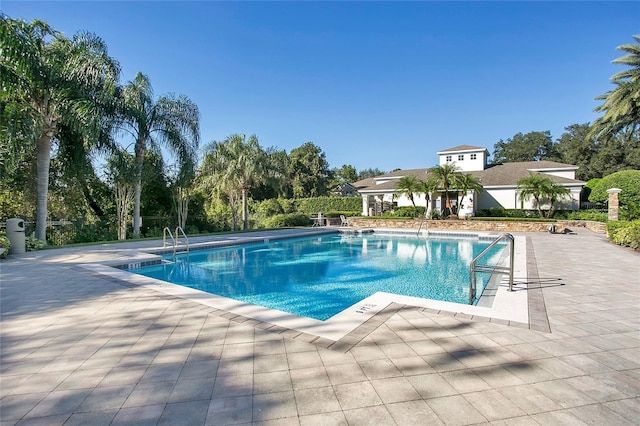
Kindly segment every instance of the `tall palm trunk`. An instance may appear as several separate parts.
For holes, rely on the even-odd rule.
[[[242,212],[243,230],[247,230],[248,228],[248,219],[247,198],[247,189],[243,187],[241,191],[242,197]]]
[[[136,179],[134,193],[133,229],[133,238],[140,238],[141,218],[140,214],[141,206],[142,173],[145,152],[144,143],[136,144],[135,148],[136,166]]]
[[[47,209],[49,174],[51,151],[51,138],[52,136],[50,131],[45,131],[40,137],[37,142],[37,191],[36,214],[36,224],[35,235],[37,239],[46,242],[46,225],[48,213]]]

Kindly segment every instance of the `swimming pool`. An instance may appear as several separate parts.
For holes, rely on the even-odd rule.
[[[468,303],[469,264],[490,242],[471,238],[457,239],[435,239],[373,234],[356,235],[350,234],[330,234],[321,236],[287,239],[204,250],[183,254],[165,256],[162,264],[128,270],[134,273],[257,305],[319,320],[325,320],[377,292],[383,292],[460,303]],[[488,255],[489,263],[497,263],[504,247],[499,245]],[[478,293],[485,286],[489,278],[489,274],[478,274]]]

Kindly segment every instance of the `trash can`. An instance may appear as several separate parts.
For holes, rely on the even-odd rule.
[[[25,224],[23,219],[16,218],[12,218],[6,220],[6,231],[7,237],[11,243],[10,252],[12,254],[16,254],[25,253],[26,251]]]

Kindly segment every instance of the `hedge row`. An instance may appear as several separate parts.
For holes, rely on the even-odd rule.
[[[315,198],[304,198],[295,200],[296,206],[296,210],[301,213],[310,214],[316,214],[319,212],[357,212],[354,214],[360,214],[362,210],[362,197],[317,197]]]
[[[611,221],[607,223],[607,230],[611,241],[619,245],[629,247],[636,250],[640,250],[640,220],[636,220],[631,222],[623,221]]]

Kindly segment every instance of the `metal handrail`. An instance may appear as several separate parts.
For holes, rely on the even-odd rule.
[[[426,219],[428,222],[427,215],[427,211],[425,211],[425,213],[421,220],[417,233],[417,237],[421,236],[420,235],[421,229]],[[427,226],[427,237],[429,236],[429,232],[428,225]]]
[[[172,245],[174,248],[175,249],[176,242],[174,237],[169,227],[165,227],[163,230],[163,248],[167,246],[166,237],[168,232],[170,238],[172,242]]]
[[[471,261],[470,270],[469,304],[472,305],[476,297],[476,272],[503,273],[509,273],[509,287],[508,291],[513,291],[514,252],[514,236],[508,233],[504,233],[499,236],[477,256]],[[510,258],[508,267],[478,264],[478,261],[496,245],[501,241],[506,239],[509,243],[510,249]]]
[[[178,226],[175,231],[176,236],[175,245],[177,246],[179,243],[179,234],[180,232],[183,236],[185,240],[186,244],[187,252],[189,252],[189,243],[188,238],[182,227]],[[174,248],[174,254],[175,252],[175,246]]]

